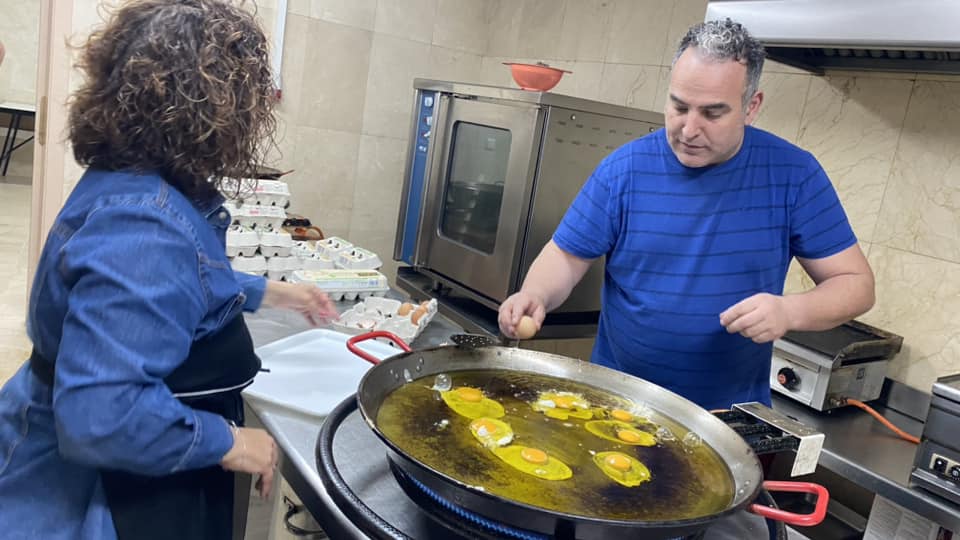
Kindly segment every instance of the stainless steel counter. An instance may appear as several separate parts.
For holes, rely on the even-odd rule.
[[[908,487],[908,480],[916,447],[891,435],[883,426],[861,411],[852,408],[837,410],[831,414],[819,413],[790,400],[774,395],[774,408],[827,435],[821,461],[822,466],[854,482],[950,529],[960,532],[960,507],[923,491]],[[349,537],[364,538],[362,532],[350,523],[342,513],[330,509],[337,508],[325,490],[316,468],[315,447],[321,423],[315,418],[299,414],[278,406],[250,401],[247,408],[257,417],[248,420],[262,425],[272,433],[283,452],[280,472],[321,524],[336,524],[336,529],[355,532]],[[255,345],[260,346],[308,328],[299,315],[266,310],[264,313],[247,317]],[[412,346],[422,348],[446,342],[450,335],[463,331],[460,327],[439,313]],[[895,411],[880,408],[881,413],[910,433],[920,435],[922,424]],[[344,303],[341,312],[353,303]]]
[[[908,482],[917,446],[899,438],[866,413],[853,407],[836,409],[831,413],[821,413],[774,393],[773,408],[824,434],[825,440],[820,465],[868,490],[884,497],[954,531],[960,531],[960,506],[919,489],[909,487]],[[895,410],[881,406],[875,408],[889,420],[909,433],[919,436],[922,431],[922,423]]]

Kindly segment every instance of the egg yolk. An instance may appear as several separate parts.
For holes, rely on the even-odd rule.
[[[464,401],[471,402],[479,402],[483,397],[482,392],[476,388],[466,387],[460,387],[455,390]]]
[[[633,425],[617,420],[598,420],[586,422],[584,426],[589,432],[598,437],[619,443],[640,446],[653,446],[658,443],[656,437],[652,434],[638,429]]]
[[[603,460],[605,464],[615,469],[622,471],[626,471],[630,469],[631,465],[630,459],[622,454],[616,453],[612,453]]]
[[[555,457],[550,456],[540,449],[512,445],[501,447],[492,448],[492,452],[505,463],[517,470],[544,480],[564,480],[572,477],[572,470],[565,464]]]
[[[541,450],[534,448],[526,447],[521,450],[520,455],[525,461],[536,464],[542,464],[547,462],[548,458],[547,454]]]
[[[574,403],[576,399],[574,396],[566,395],[559,395],[554,398],[554,402],[557,407],[565,409],[570,409],[574,407]]]
[[[648,468],[642,463],[636,459],[626,454],[613,451],[611,452],[600,452],[594,456],[593,461],[607,477],[624,486],[629,487],[634,487],[651,480],[651,474]]]
[[[475,419],[471,424],[471,428],[479,432],[484,429],[488,433],[493,433],[498,427],[490,420],[486,418]]]
[[[496,419],[505,416],[505,411],[502,405],[495,400],[485,397],[479,389],[467,387],[459,387],[453,390],[440,392],[441,398],[455,413],[470,419],[485,417]]]
[[[622,421],[627,422],[631,421],[633,419],[633,415],[627,411],[620,409],[613,409],[610,414],[614,419]]]
[[[555,392],[544,392],[539,395],[537,400],[531,403],[533,410],[540,412],[549,417],[561,420],[566,420],[571,417],[585,419],[589,419],[593,417],[593,412],[590,408],[590,403],[581,395],[565,392],[561,393]]]
[[[505,422],[491,418],[485,417],[474,419],[470,424],[470,430],[474,437],[485,447],[491,449],[498,446],[503,446],[509,444],[512,440],[514,435],[511,427]]]

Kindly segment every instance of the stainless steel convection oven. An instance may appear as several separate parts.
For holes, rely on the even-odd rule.
[[[412,127],[393,259],[406,263],[418,273],[493,310],[520,286],[529,266],[549,239],[575,196],[598,163],[620,145],[654,131],[663,125],[662,114],[562,95],[480,85],[416,79]],[[599,311],[603,264],[595,264],[557,313],[595,313]]]

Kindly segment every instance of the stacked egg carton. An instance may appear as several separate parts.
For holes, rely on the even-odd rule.
[[[241,272],[265,276],[275,280],[287,280],[295,270],[303,268],[299,258],[294,255],[295,245],[290,234],[282,229],[286,214],[284,208],[288,206],[290,194],[286,182],[274,180],[241,180],[227,179],[224,183],[224,190],[229,197],[238,193],[238,184],[256,186],[251,196],[245,199],[229,202],[225,205],[231,215],[232,221],[226,235],[226,251],[234,269]]]
[[[346,240],[338,237],[330,237],[316,242],[309,260],[317,262],[315,266],[305,266],[303,270],[294,271],[290,281],[312,283],[328,294],[334,301],[361,299],[373,296],[383,296],[390,288],[385,276],[376,270],[383,266],[380,258],[373,252],[354,245]]]

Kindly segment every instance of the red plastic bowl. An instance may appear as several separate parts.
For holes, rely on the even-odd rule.
[[[570,71],[551,67],[545,64],[534,64],[514,63],[504,62],[504,65],[510,66],[513,79],[523,90],[536,91],[548,91],[558,84],[564,73],[573,73]]]

